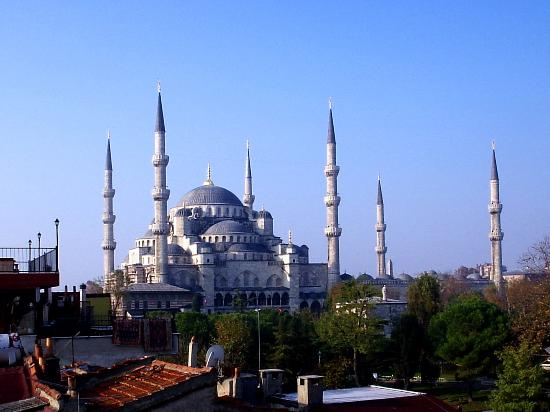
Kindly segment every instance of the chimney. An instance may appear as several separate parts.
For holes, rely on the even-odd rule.
[[[307,375],[303,376],[299,376],[297,380],[297,386],[298,404],[300,408],[307,408],[314,405],[318,405],[323,404],[323,381],[322,383],[323,376],[317,375]]]
[[[188,367],[197,367],[197,362],[198,344],[196,340],[195,336],[193,336],[189,344],[188,351]]]
[[[259,371],[260,373],[260,379],[264,397],[269,397],[269,396],[282,393],[283,370],[279,369],[263,369]]]
[[[81,310],[84,310],[86,306],[86,283],[85,285],[84,283],[80,285],[80,306]]]

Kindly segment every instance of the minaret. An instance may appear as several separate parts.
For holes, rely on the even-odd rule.
[[[491,220],[491,230],[489,236],[491,243],[492,271],[491,277],[497,288],[497,290],[502,291],[503,280],[502,277],[502,253],[501,242],[504,235],[501,229],[500,216],[502,208],[499,197],[499,181],[495,150],[495,143],[493,142],[490,188],[490,202],[488,206]]]
[[[325,229],[325,235],[327,236],[328,250],[328,290],[340,280],[339,245],[339,239],[342,230],[338,224],[338,208],[340,201],[337,188],[337,177],[339,173],[339,166],[336,165],[336,143],[334,130],[332,108],[333,110],[332,100],[329,100],[329,115],[327,145],[327,164],[324,169],[327,183],[327,191],[324,200],[327,210],[327,223]]]
[[[388,277],[393,278],[394,271],[393,270],[393,264],[392,259],[388,259],[386,273]]]
[[[251,160],[250,162],[250,146],[247,140],[247,153],[245,165],[245,175],[244,188],[243,203],[245,207],[252,211],[253,209],[253,205],[255,198],[253,194],[252,187]]]
[[[108,291],[110,287],[110,281],[112,273],[114,270],[114,254],[116,247],[116,243],[114,239],[114,228],[115,216],[113,213],[113,199],[115,195],[115,191],[112,184],[112,166],[110,140],[110,132],[108,132],[107,140],[107,150],[104,174],[104,188],[103,193],[104,201],[103,224],[104,232],[102,246],[104,257],[104,280],[105,290]]]
[[[375,226],[376,231],[377,239],[375,250],[377,254],[377,272],[379,278],[387,278],[385,254],[386,254],[387,248],[385,244],[385,237],[386,225],[384,222],[384,206],[381,185],[380,177],[378,177],[377,207],[377,222]]]
[[[170,193],[166,186],[166,168],[169,162],[169,157],[165,153],[165,129],[161,95],[160,82],[158,85],[158,98],[156,122],[154,137],[154,143],[155,149],[152,161],[154,168],[154,186],[152,191],[152,195],[154,202],[154,222],[150,227],[155,237],[155,269],[156,281],[162,283],[167,283],[167,236],[168,232],[167,209],[167,203]]]

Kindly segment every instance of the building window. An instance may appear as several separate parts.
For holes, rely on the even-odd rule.
[[[233,236],[230,236],[229,238],[229,242],[233,242]]]
[[[143,309],[146,310],[148,309],[148,301],[143,301]]]
[[[157,303],[157,309],[161,309],[162,307],[162,303],[163,302],[159,301]]]
[[[166,308],[169,309],[170,309],[170,302],[168,299],[166,302]]]
[[[140,309],[140,305],[138,300],[136,300],[135,303],[135,309]]]

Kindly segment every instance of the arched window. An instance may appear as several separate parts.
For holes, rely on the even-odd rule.
[[[214,238],[214,242],[217,243],[218,241],[218,236],[215,236]]]
[[[306,301],[302,301],[300,304],[300,310],[308,309],[309,307],[308,302]]]
[[[279,306],[281,303],[281,301],[279,293],[274,293],[272,299],[272,305],[275,306]]]
[[[258,306],[265,306],[266,304],[266,297],[264,293],[262,291],[258,296]]]
[[[228,216],[229,214],[229,209],[227,206],[225,209],[225,216]]]
[[[232,244],[233,240],[233,236],[230,236],[229,238],[229,242],[231,242]]]
[[[233,299],[231,294],[229,293],[228,292],[225,296],[224,301],[224,306],[231,306],[232,304]]]
[[[254,278],[253,285],[255,287],[259,287],[259,278],[257,276]]]
[[[281,305],[286,306],[289,304],[289,297],[288,293],[284,292],[281,297]]]
[[[222,236],[222,242],[225,243],[226,241],[226,236]]]
[[[217,216],[221,216],[221,208],[219,207],[218,206],[216,210],[217,212]]]
[[[224,304],[224,300],[222,295],[223,294],[217,293],[215,297],[214,305],[217,307],[223,306]]]
[[[241,242],[240,241],[240,236],[237,236],[237,243]]]
[[[243,275],[243,286],[246,287],[250,286],[250,274],[248,272],[244,272]]]
[[[245,242],[246,244],[247,240],[247,236],[244,236],[243,238],[243,242]]]
[[[312,313],[319,314],[320,314],[321,310],[321,306],[319,302],[320,301],[314,300],[311,305],[310,309]]]
[[[249,305],[252,306],[257,306],[257,300],[256,295],[255,293],[251,293],[248,298]]]

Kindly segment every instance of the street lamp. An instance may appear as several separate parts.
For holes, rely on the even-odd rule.
[[[31,269],[31,254],[32,240],[29,239],[28,244],[28,270],[30,273]]]
[[[261,344],[260,325],[260,314],[261,308],[256,308],[255,310],[257,313],[257,319],[258,339],[258,373],[260,371],[261,367]]]
[[[60,224],[59,219],[56,218],[54,222],[56,229],[56,271],[59,272],[59,222]]]
[[[41,269],[41,261],[40,257],[41,247],[41,236],[42,236],[40,232],[39,231],[37,235],[38,239],[38,270],[40,273]]]

